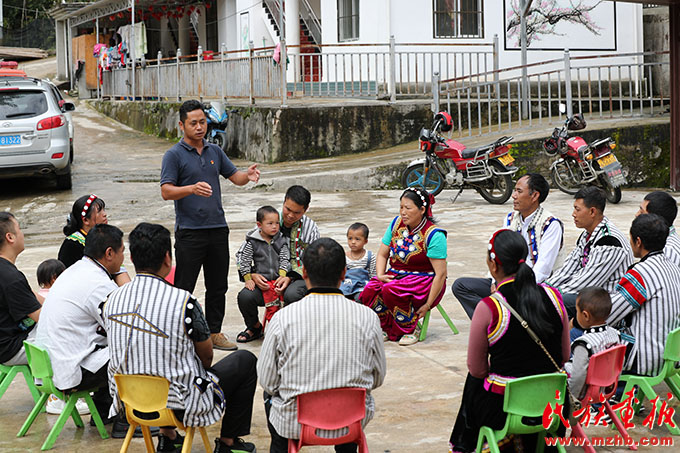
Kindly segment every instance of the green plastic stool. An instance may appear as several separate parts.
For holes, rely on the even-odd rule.
[[[419,341],[421,342],[426,339],[429,323],[431,312],[433,310],[429,310],[423,318],[422,325],[419,321],[418,327],[420,328],[420,332]],[[458,330],[440,303],[436,307],[446,322],[454,335],[460,334]]]
[[[29,367],[26,365],[4,365],[0,364],[0,400],[18,373],[22,374],[25,380],[29,390],[35,402],[37,403],[40,397],[40,393],[34,384],[34,380]]]
[[[680,361],[680,327],[669,333],[667,337],[663,356],[664,362],[663,366],[660,372],[657,376],[643,376],[622,374],[618,380],[626,382],[624,391],[624,395],[636,386],[638,387],[637,398],[640,402],[633,406],[637,414],[644,397],[651,401],[658,396],[652,388],[664,381],[667,384],[676,400],[680,400],[680,368],[676,367],[676,363]],[[667,423],[666,426],[670,433],[674,435],[680,435],[680,429],[676,424],[675,428]],[[655,420],[658,420],[658,414],[661,404],[657,404],[656,410]]]
[[[491,453],[499,453],[497,442],[510,433],[515,434],[522,434],[539,433],[535,452],[540,453],[544,451],[545,443],[544,439],[546,432],[553,433],[559,426],[559,417],[553,415],[552,423],[548,430],[544,429],[541,423],[529,425],[522,422],[524,417],[541,418],[548,404],[554,408],[556,403],[564,404],[567,378],[566,374],[560,373],[550,373],[514,379],[507,383],[504,395],[503,411],[508,415],[503,429],[495,430],[485,426],[480,429],[476,451],[480,453],[486,438]],[[558,452],[566,453],[565,447],[557,443]],[[559,391],[560,399],[555,399],[556,391]]]
[[[51,393],[67,403],[55,423],[40,450],[48,450],[52,447],[63,428],[66,421],[70,416],[77,427],[84,427],[83,422],[75,406],[78,399],[83,398],[86,402],[100,435],[104,439],[109,437],[92,399],[90,392],[97,389],[77,391],[66,395],[55,387],[52,379],[53,373],[50,360],[46,350],[27,342],[24,342],[27,357],[30,369],[34,378],[41,380],[40,384],[35,385],[42,394],[18,433],[16,437],[23,437],[31,426],[38,414],[44,407]]]

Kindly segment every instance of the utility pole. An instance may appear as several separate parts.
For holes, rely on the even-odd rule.
[[[526,18],[528,15],[533,0],[521,0],[520,7],[520,35],[521,55],[522,77],[521,89],[522,109],[522,119],[528,119],[530,104],[529,100],[530,96],[530,90],[527,72],[527,27]]]
[[[3,31],[4,23],[3,8],[3,4],[2,0],[0,0],[0,39],[3,39]]]

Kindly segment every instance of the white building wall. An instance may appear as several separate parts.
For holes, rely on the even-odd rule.
[[[354,44],[388,44],[390,34],[394,35],[396,44],[417,43],[444,45],[423,47],[397,46],[397,66],[401,58],[404,67],[402,71],[408,71],[410,79],[415,80],[415,65],[426,69],[437,64],[443,58],[441,72],[444,79],[448,71],[450,77],[493,69],[491,57],[477,54],[476,52],[491,53],[494,34],[499,36],[499,68],[521,65],[521,51],[505,47],[504,0],[484,1],[484,36],[480,38],[456,38],[448,39],[434,38],[433,4],[431,0],[416,2],[409,0],[361,0],[360,5],[360,30],[359,39],[350,42]],[[616,3],[616,49],[571,50],[571,56],[642,52],[641,28],[642,24],[641,4]],[[323,40],[325,46],[338,43],[337,18],[337,0],[320,0]],[[564,50],[542,50],[528,49],[528,63],[563,58]],[[567,48],[589,47],[588,36],[578,34],[561,38]],[[338,47],[329,49],[324,47],[323,53],[357,53],[359,49],[351,47]],[[613,33],[614,21],[610,19],[609,23],[600,23],[603,33]],[[465,53],[454,61],[453,55],[444,58],[444,53]],[[636,58],[619,58],[619,62],[636,63]],[[371,48],[381,53],[387,51],[387,46]],[[467,44],[463,47],[455,47],[450,44]]]
[[[323,81],[371,79],[383,84],[389,76],[389,36],[394,35],[397,44],[396,69],[397,83],[408,81],[430,81],[432,72],[439,71],[443,79],[493,70],[492,46],[494,35],[498,35],[499,46],[498,61],[500,69],[520,65],[521,53],[518,49],[506,48],[504,14],[504,0],[484,0],[484,36],[480,38],[434,39],[433,0],[360,0],[359,38],[347,43],[373,45],[368,47],[344,46],[333,47],[338,41],[337,0],[310,0],[320,16],[322,27]],[[244,49],[242,39],[241,14],[247,11],[249,15],[249,34],[256,48],[277,43],[260,2],[256,0],[220,0],[218,4],[220,41],[226,42],[229,50]],[[633,53],[642,51],[642,23],[641,4],[616,3],[616,27],[615,50],[596,49],[588,50],[574,50],[590,45],[587,34],[576,33],[558,39],[571,49],[571,56],[598,55],[616,53]],[[540,50],[529,48],[528,63],[563,58],[564,49]],[[603,28],[602,33],[613,33],[614,21],[611,17],[596,25]],[[634,57],[622,57],[616,60],[622,63],[638,63]],[[431,44],[427,46],[400,46],[400,44],[414,44]],[[518,71],[504,74],[502,78],[518,75]],[[551,66],[556,69],[562,67],[562,62]],[[452,44],[466,44],[466,46],[452,46]]]
[[[238,35],[237,0],[218,0],[217,5],[218,10],[217,14],[218,18],[218,33],[220,45],[225,44],[228,50],[234,50],[238,49]]]

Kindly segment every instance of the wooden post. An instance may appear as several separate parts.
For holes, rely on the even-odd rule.
[[[671,107],[670,130],[670,188],[674,191],[680,190],[680,78],[680,4],[676,3],[669,4],[669,23],[670,75]]]

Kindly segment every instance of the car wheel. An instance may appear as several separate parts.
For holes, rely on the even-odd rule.
[[[56,175],[56,185],[58,190],[70,190],[72,187],[72,179],[70,165],[66,174],[60,175]]]
[[[74,160],[74,148],[72,140],[70,143],[69,150],[69,164],[72,164]]]

